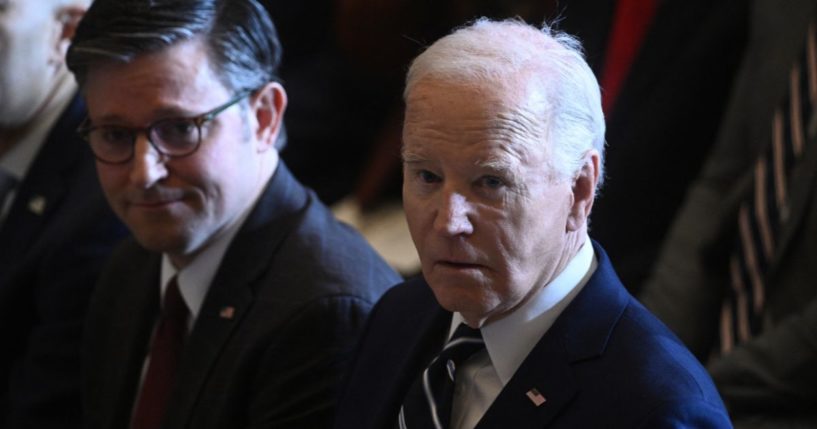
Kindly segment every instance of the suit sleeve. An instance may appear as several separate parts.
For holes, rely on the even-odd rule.
[[[789,315],[773,328],[742,344],[733,351],[710,363],[709,370],[728,406],[735,415],[743,415],[777,413],[786,414],[817,407],[817,340],[817,300],[812,300],[804,310]]]
[[[718,235],[720,212],[722,208],[722,191],[709,188],[699,183],[691,192],[690,197],[680,212],[669,234],[652,276],[643,287],[639,299],[657,316],[674,331],[699,360],[705,361],[716,338],[720,308],[725,291],[721,278],[710,271],[705,263],[705,248],[709,238]]]
[[[704,400],[684,398],[664,403],[655,409],[638,427],[644,429],[670,429],[675,428],[720,429],[727,429],[733,427],[728,415],[724,413],[722,408]]]
[[[728,283],[727,276],[714,272],[711,266],[717,262],[711,260],[706,250],[707,240],[717,236],[719,213],[724,205],[721,191],[700,185],[694,189],[670,236],[652,277],[645,287],[640,299],[676,333],[702,362],[706,362],[716,342],[721,305]],[[732,352],[709,363],[709,370],[731,413],[763,414],[782,410],[812,408],[817,405],[817,371],[813,368],[817,358],[817,301],[812,293],[810,302],[791,304],[800,308],[776,322],[775,326],[749,341],[740,345]],[[811,282],[814,277],[806,272],[816,265],[813,255],[817,249],[807,250],[813,245],[804,242],[796,244],[795,252],[787,254],[788,264],[782,268],[790,279],[774,281],[772,287],[803,288],[805,282]],[[815,221],[809,220],[806,228],[815,228]],[[792,295],[782,299],[797,300]],[[800,236],[809,236],[811,229]]]
[[[258,374],[249,408],[249,428],[266,428],[311,429],[323,427],[331,427],[341,378],[349,362],[356,342],[372,304],[359,298],[343,296],[319,299],[306,305],[276,336],[279,340],[267,350],[263,358],[262,371]]]
[[[68,428],[79,427],[81,412],[79,387],[80,369],[79,351],[88,301],[99,273],[113,246],[125,234],[117,222],[101,222],[96,217],[93,227],[81,229],[66,237],[63,245],[55,247],[42,261],[35,281],[38,286],[31,288],[33,307],[31,311],[36,317],[12,377],[9,381],[9,388],[12,404],[8,427]]]

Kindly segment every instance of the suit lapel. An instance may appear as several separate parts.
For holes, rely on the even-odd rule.
[[[542,428],[550,424],[581,390],[581,385],[574,375],[574,366],[600,358],[607,346],[610,335],[626,307],[629,297],[613,269],[605,252],[597,243],[593,242],[598,267],[585,286],[536,345],[480,421],[476,429],[525,428]],[[535,404],[536,391],[545,401],[540,405]]]
[[[446,311],[439,306],[431,293],[428,285],[423,281],[419,281],[410,287],[425,288],[423,299],[427,300],[420,308],[429,309],[417,318],[400,321],[402,324],[396,337],[402,339],[401,347],[408,352],[402,354],[402,359],[393,366],[389,364],[390,372],[393,368],[393,382],[383,383],[387,390],[383,392],[382,399],[390,402],[383,406],[373,406],[372,409],[378,409],[383,411],[372,427],[395,427],[398,413],[407,392],[414,381],[414,377],[419,375],[428,364],[441,350],[447,336],[452,314]]]
[[[66,182],[81,156],[91,156],[79,138],[75,131],[82,118],[84,108],[80,98],[76,97],[59,119],[41,148],[19,188],[13,204],[0,232],[0,272],[5,273],[14,268],[15,262],[33,246],[49,218],[57,209],[67,190]]]
[[[475,429],[504,428],[541,428],[550,423],[577,393],[578,389],[570,363],[571,359],[557,335],[545,335],[511,379],[477,425]],[[532,397],[540,395],[545,401],[538,406]]]
[[[116,316],[112,322],[119,325],[105,331],[113,334],[107,338],[108,344],[103,344],[110,353],[104,356],[105,362],[100,363],[109,369],[101,383],[109,383],[110,389],[99,389],[100,411],[110,413],[110,423],[104,427],[128,427],[153,327],[159,311],[159,295],[158,290],[160,258],[157,254],[135,255],[130,272],[125,272],[120,276],[122,283],[117,290],[121,295],[116,301],[116,307],[111,309]],[[90,386],[90,389],[97,390],[97,386]]]
[[[175,393],[168,408],[167,427],[184,427],[189,421],[196,403],[204,388],[209,374],[232,336],[239,327],[254,301],[254,285],[271,264],[283,239],[301,220],[311,201],[305,188],[294,180],[284,164],[280,163],[273,177],[229,247],[213,280],[185,348]]]

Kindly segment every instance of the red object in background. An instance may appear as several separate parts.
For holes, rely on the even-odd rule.
[[[608,44],[600,83],[602,88],[602,105],[605,115],[609,115],[634,60],[640,48],[657,8],[657,0],[619,0],[616,6],[613,23]]]

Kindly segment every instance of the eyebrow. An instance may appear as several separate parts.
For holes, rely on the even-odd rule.
[[[177,107],[165,107],[157,110],[150,115],[155,118],[149,122],[162,121],[160,120],[179,118],[188,118],[196,116],[197,114],[186,109],[182,109]],[[93,123],[106,124],[127,124],[131,123],[128,119],[119,114],[108,114],[102,116],[96,120],[91,119]]]
[[[500,171],[513,171],[515,163],[514,163],[507,159],[502,157],[492,157],[490,158],[476,161],[475,164],[477,167],[490,169]]]
[[[405,149],[404,145],[400,153],[402,161],[405,163],[417,163],[427,161],[427,158],[421,155],[414,151],[408,150]]]

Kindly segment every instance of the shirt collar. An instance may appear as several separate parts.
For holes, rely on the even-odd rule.
[[[40,149],[44,145],[49,133],[71,101],[77,89],[76,83],[71,75],[67,74],[57,85],[52,98],[44,108],[40,116],[25,130],[20,134],[18,139],[0,159],[0,168],[14,176],[17,180],[22,181]]]
[[[251,204],[241,215],[238,220],[231,225],[221,234],[211,242],[186,266],[180,270],[175,269],[167,254],[163,254],[160,278],[160,289],[162,298],[168,285],[173,276],[178,275],[177,280],[181,295],[190,312],[190,318],[189,323],[191,327],[197,318],[207,293],[225,254],[230,244],[248,216],[254,204]]]
[[[540,339],[550,328],[558,317],[588,281],[596,269],[597,263],[590,239],[586,237],[585,242],[563,271],[521,306],[508,315],[480,328],[492,364],[504,386],[507,383]],[[465,322],[460,313],[453,314],[449,337],[459,324]]]

